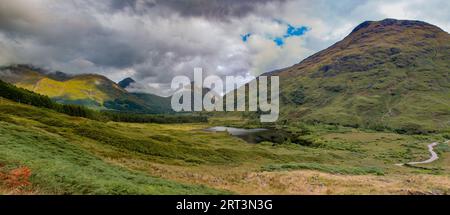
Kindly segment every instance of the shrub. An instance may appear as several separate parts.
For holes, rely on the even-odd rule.
[[[22,188],[31,185],[31,183],[29,179],[31,175],[31,170],[27,167],[21,167],[14,169],[5,174],[6,173],[0,173],[0,178],[7,187],[15,189],[20,188]]]
[[[291,100],[294,104],[301,105],[305,103],[305,101],[306,97],[304,92],[304,88],[301,86],[290,93]]]

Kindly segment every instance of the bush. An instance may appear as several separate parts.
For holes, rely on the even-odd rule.
[[[304,88],[302,87],[300,87],[294,90],[294,91],[290,93],[291,100],[294,104],[301,105],[305,103],[306,97],[304,92]]]
[[[345,90],[345,87],[343,86],[337,85],[335,86],[325,86],[325,90],[336,93],[343,92],[341,91]]]
[[[9,173],[4,173],[0,172],[0,179],[4,184],[5,185],[10,188],[17,189],[25,187],[31,185],[29,179],[31,175],[31,170],[27,167],[20,167],[7,172]]]
[[[422,128],[422,126],[417,124],[410,123],[405,125],[404,125],[400,128],[398,128],[394,129],[395,132],[401,134],[406,134],[411,135],[415,134],[417,135],[424,134],[428,134],[431,132]]]

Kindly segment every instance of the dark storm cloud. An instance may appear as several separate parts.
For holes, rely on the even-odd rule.
[[[253,12],[257,5],[265,4],[269,2],[284,2],[287,0],[227,0],[223,1],[217,0],[191,0],[187,1],[179,0],[113,0],[111,3],[111,7],[115,10],[131,9],[138,12],[144,12],[148,9],[152,9],[156,7],[160,9],[168,9],[179,13],[180,15],[188,17],[193,16],[197,16],[215,18],[238,17],[244,16]]]
[[[131,42],[131,38],[127,38],[110,28],[100,23],[91,10],[86,10],[83,4],[71,4],[61,5],[68,9],[66,13],[59,11],[54,11],[52,7],[39,4],[28,3],[22,0],[6,2],[0,6],[0,33],[15,43],[14,46],[18,59],[17,61],[23,63],[27,61],[31,61],[26,63],[45,64],[55,64],[50,61],[70,61],[80,59],[92,62],[96,65],[101,66],[117,68],[122,68],[129,67],[137,63],[141,63],[146,60],[145,53],[142,48],[137,43]],[[7,42],[0,40],[0,44]]]
[[[150,84],[152,89],[159,85],[164,87],[176,75],[192,75],[194,67],[202,67],[206,74],[251,76],[292,65],[310,54],[328,46],[345,36],[354,26],[367,19],[378,20],[388,17],[429,21],[447,30],[450,29],[450,19],[448,11],[450,4],[448,0],[400,0],[396,1],[386,0],[375,1],[359,0],[318,0],[313,2],[308,0],[130,0],[75,0],[65,1],[43,0],[5,0],[0,3],[0,65],[15,63],[26,63],[70,73],[101,73],[116,81],[126,77],[132,77],[144,84]],[[308,26],[308,31],[304,34],[299,29],[288,26]],[[283,46],[276,46],[273,38],[283,38]],[[250,34],[243,42],[242,35]],[[286,36],[286,32],[296,36]],[[403,12],[397,17],[398,10]]]
[[[129,8],[130,9],[136,10],[141,7],[146,8],[151,8],[155,6],[156,5],[155,1],[151,1],[145,0],[146,1],[134,0],[111,0],[111,1],[110,5],[113,10],[121,10]]]

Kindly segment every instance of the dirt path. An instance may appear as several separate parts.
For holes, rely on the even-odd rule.
[[[440,158],[438,157],[437,153],[434,151],[434,147],[438,145],[440,143],[436,142],[434,142],[428,145],[428,151],[430,152],[431,156],[430,158],[424,161],[411,162],[407,163],[406,164],[410,165],[425,164],[430,163]],[[395,164],[398,166],[403,166],[404,164]],[[446,141],[445,144],[448,144],[449,142],[450,141]]]

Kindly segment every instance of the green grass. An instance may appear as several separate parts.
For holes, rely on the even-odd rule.
[[[380,175],[384,175],[384,171],[380,168],[376,167],[346,167],[334,165],[329,165],[314,163],[289,163],[285,164],[273,164],[265,166],[261,169],[264,171],[281,171],[298,170],[305,169],[312,170],[316,170],[324,172],[336,174],[351,175],[365,175],[369,174]]]
[[[73,144],[69,143],[65,140],[54,135],[45,132],[19,126],[4,122],[0,122],[0,163],[8,165],[3,168],[10,168],[13,166],[27,166],[32,170],[33,174],[31,180],[33,188],[37,190],[41,193],[56,194],[218,194],[226,192],[207,188],[203,186],[185,185],[158,178],[151,177],[145,174],[128,170],[122,167],[111,165],[90,153]]]
[[[211,123],[177,124],[165,124],[104,122],[69,116],[54,111],[16,103],[0,98],[0,173],[22,166],[28,166],[32,171],[32,190],[45,194],[206,194],[227,193],[222,186],[218,186],[214,181],[221,181],[225,184],[242,183],[242,177],[249,173],[259,172],[263,169],[273,171],[307,169],[335,174],[355,175],[430,174],[448,175],[450,171],[444,159],[450,154],[443,145],[438,151],[443,159],[436,162],[432,167],[440,170],[431,172],[425,169],[403,168],[395,167],[396,163],[421,160],[429,156],[426,145],[435,140],[433,136],[420,135],[416,136],[356,129],[333,125],[308,125],[301,123],[277,128],[296,133],[311,141],[311,145],[300,145],[291,143],[277,144],[266,142],[259,144],[249,144],[224,132],[211,133],[202,130],[221,122],[226,122],[226,119],[213,119]],[[217,190],[206,187],[217,186]],[[208,177],[220,177],[216,179]],[[0,193],[2,188],[0,181]]]
[[[441,141],[440,144],[435,147],[436,154],[437,152],[439,155],[443,155],[445,153],[450,153],[450,145],[447,143],[443,143],[445,142]]]

